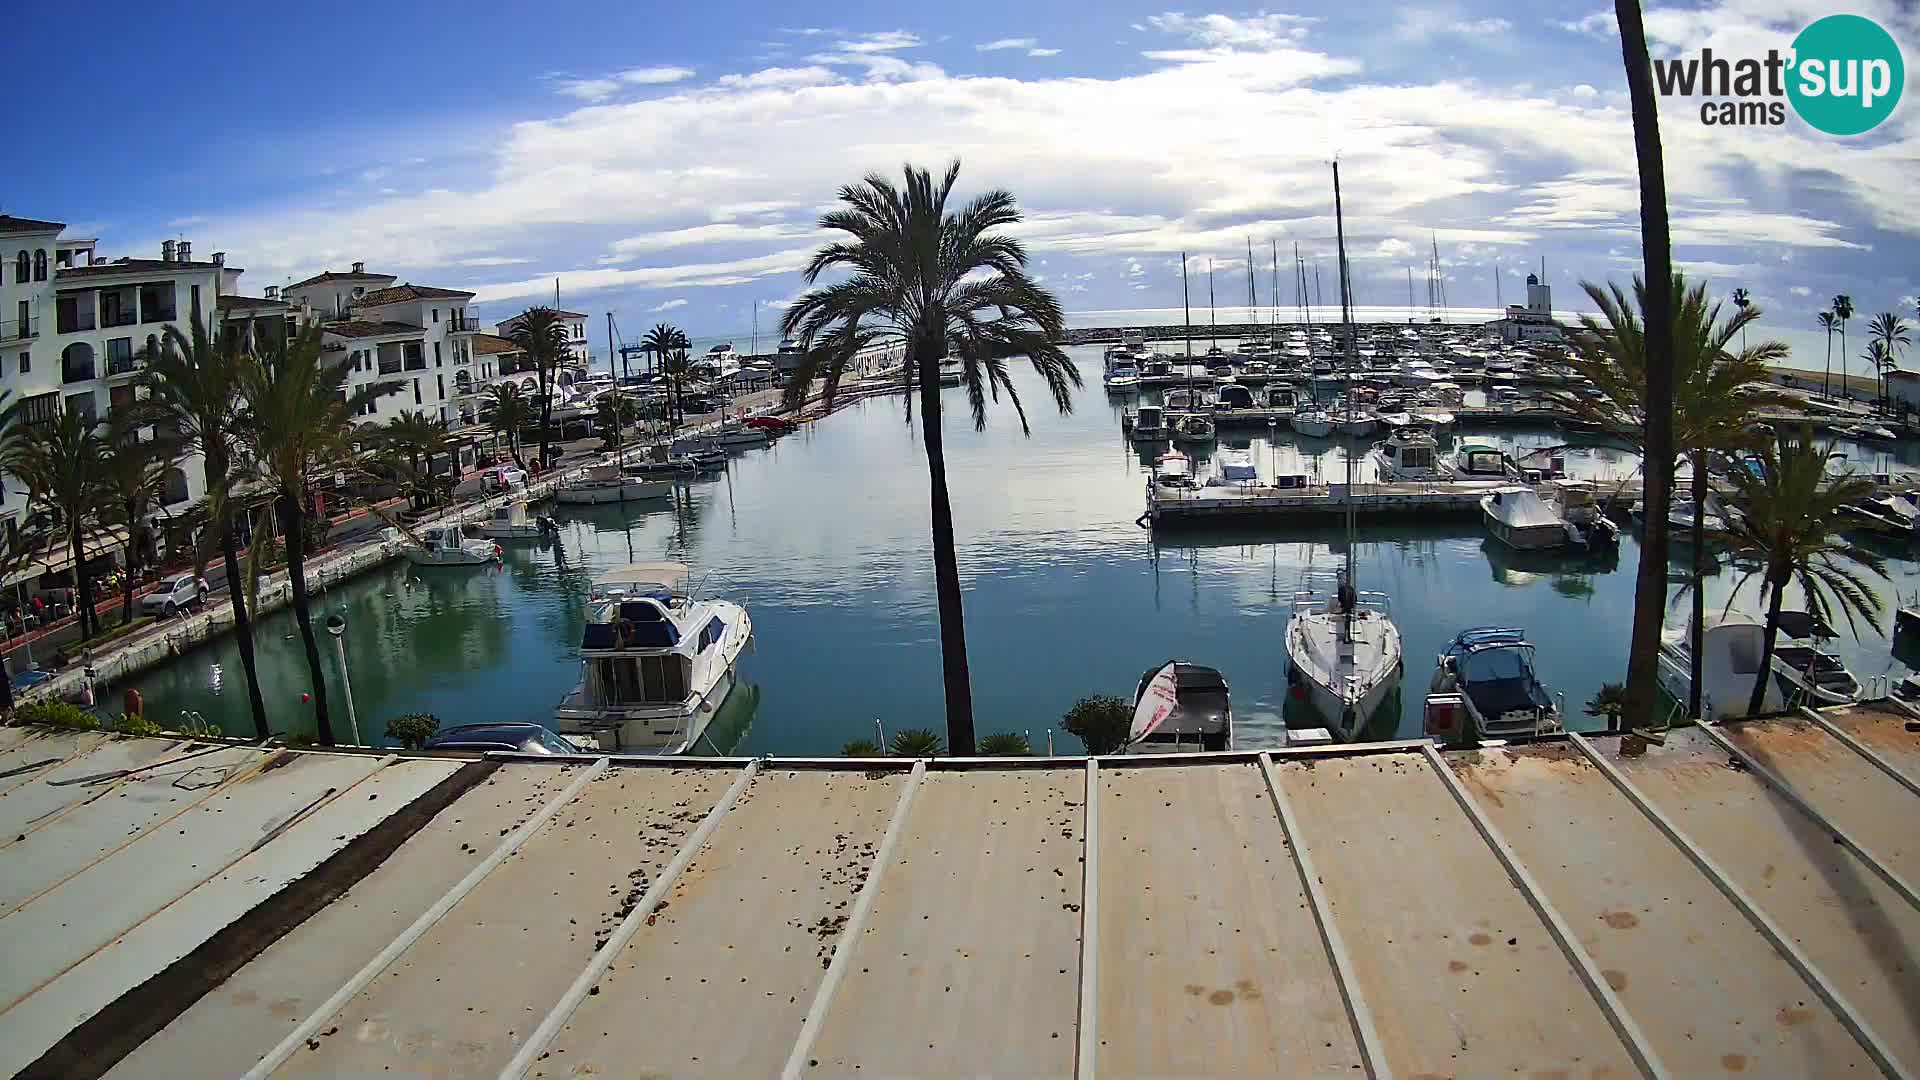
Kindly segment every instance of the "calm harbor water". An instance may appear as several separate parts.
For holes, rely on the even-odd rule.
[[[557,543],[509,545],[504,567],[483,569],[387,567],[316,597],[316,614],[344,610],[349,671],[362,734],[376,740],[397,714],[430,711],[445,724],[544,719],[576,680],[584,595],[596,573],[633,561],[667,558],[689,562],[696,590],[742,602],[755,619],[756,643],[745,664],[758,707],[737,709],[739,753],[834,754],[845,741],[916,726],[942,729],[941,678],[927,524],[926,470],[918,436],[896,399],[860,403],[688,485],[670,506],[561,508]],[[1288,710],[1282,633],[1291,598],[1306,576],[1335,570],[1348,555],[1343,531],[1322,525],[1149,532],[1133,524],[1143,509],[1143,460],[1120,435],[1120,412],[1138,401],[1102,392],[1098,348],[1073,349],[1088,383],[1070,416],[1053,415],[1037,379],[1020,378],[1034,433],[1025,440],[1005,403],[991,410],[987,431],[973,432],[961,390],[947,391],[947,441],[979,731],[1026,731],[1040,750],[1073,700],[1095,692],[1130,697],[1141,672],[1175,656],[1219,667],[1231,685],[1240,746],[1272,744]],[[1580,706],[1602,682],[1623,677],[1637,549],[1629,536],[1616,559],[1516,555],[1486,540],[1477,521],[1363,525],[1351,552],[1361,588],[1389,592],[1408,660],[1400,709],[1369,734],[1414,734],[1434,656],[1460,627],[1490,623],[1523,626],[1539,647],[1538,667],[1580,727]],[[197,712],[238,735],[252,731],[237,649],[221,640],[136,679],[153,716]],[[290,614],[268,617],[257,634],[264,691],[276,728],[311,731],[306,665]],[[1261,430],[1227,438],[1251,451],[1261,471],[1343,473],[1345,445],[1362,454],[1369,440],[1312,440]],[[1905,674],[1885,636],[1863,628],[1835,644],[1859,677]],[[1592,445],[1567,451],[1570,472],[1599,477],[1632,470],[1630,453]],[[1887,600],[1920,591],[1920,567],[1905,548],[1891,548]],[[1566,437],[1552,430],[1460,432],[1519,449],[1559,445]],[[1846,447],[1858,468],[1917,464],[1920,454]],[[331,640],[323,640],[336,731],[344,738],[348,722]],[[1706,586],[1716,611],[1741,572],[1724,566]],[[1743,606],[1757,610],[1757,584],[1748,584]],[[1078,746],[1062,733],[1054,741],[1063,752]]]

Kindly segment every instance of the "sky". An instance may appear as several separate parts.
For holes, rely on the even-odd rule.
[[[1179,307],[1184,251],[1195,301],[1205,305],[1209,259],[1221,305],[1246,303],[1249,242],[1260,303],[1271,303],[1273,247],[1281,251],[1280,302],[1291,307],[1293,246],[1333,286],[1332,160],[1339,158],[1356,303],[1405,304],[1410,267],[1420,309],[1436,247],[1450,307],[1516,302],[1543,258],[1557,309],[1589,309],[1580,281],[1627,281],[1640,265],[1637,180],[1619,40],[1605,0],[1500,4],[1362,0],[1276,9],[1190,9],[1120,2],[567,4],[543,8],[481,0],[330,15],[288,4],[225,13],[216,5],[176,5],[156,39],[149,5],[97,4],[83,22],[55,5],[29,5],[9,81],[49,89],[45,104],[9,114],[10,154],[0,212],[69,222],[68,235],[99,236],[103,254],[155,256],[163,239],[188,238],[198,257],[224,250],[249,294],[355,261],[414,283],[469,289],[487,322],[551,299],[593,315],[593,341],[604,342],[607,311],[630,342],[659,320],[746,346],[755,318],[765,350],[839,188],[869,173],[962,160],[961,193],[1006,187],[1020,202],[1031,271],[1073,311]],[[1848,292],[1860,312],[1915,312],[1920,161],[1920,13],[1889,0],[1850,4],[1892,32],[1908,56],[1906,98],[1877,130],[1851,139],[1825,136],[1791,117],[1785,127],[1704,127],[1696,100],[1663,100],[1661,112],[1676,259],[1720,294],[1744,286],[1776,325],[1804,332],[1830,296]],[[1792,0],[1647,7],[1654,55],[1750,55],[1778,46],[1832,7]]]

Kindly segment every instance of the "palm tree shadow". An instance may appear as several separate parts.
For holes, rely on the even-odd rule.
[[[1910,1032],[1920,1032],[1920,978],[1915,978],[1915,953],[1874,893],[1872,871],[1863,872],[1857,857],[1837,842],[1836,838],[1798,808],[1775,784],[1756,777],[1778,816],[1843,907],[1853,927],[1865,939],[1873,961],[1893,987],[1905,1011]],[[1755,742],[1746,742],[1740,747],[1784,786],[1791,789],[1774,758]],[[1813,800],[1794,792],[1811,804]]]

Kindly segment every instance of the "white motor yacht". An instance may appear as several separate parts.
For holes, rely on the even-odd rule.
[[[527,500],[515,500],[495,510],[490,519],[479,526],[482,536],[491,540],[513,540],[536,539],[551,535],[557,531],[557,526],[550,517],[530,515]]]
[[[1251,451],[1236,449],[1221,449],[1215,457],[1216,474],[1209,482],[1209,486],[1250,487],[1258,484],[1258,475]]]
[[[1382,480],[1389,482],[1426,482],[1450,479],[1453,471],[1439,459],[1437,439],[1422,426],[1411,423],[1394,427],[1388,438],[1374,444],[1373,449],[1377,473]]]
[[[594,736],[602,749],[631,753],[680,754],[699,748],[718,755],[720,749],[698,744],[737,682],[740,659],[752,635],[751,619],[741,606],[723,600],[695,600],[686,593],[688,569],[683,563],[637,563],[601,576],[591,587],[581,642],[582,674],[580,682],[555,710],[562,734]]]
[[[467,538],[457,526],[427,528],[418,534],[417,542],[406,546],[404,553],[408,561],[415,566],[476,566],[495,562],[500,558],[501,550],[493,541]]]
[[[1119,391],[1137,388],[1139,384],[1139,372],[1130,356],[1111,361],[1103,376],[1104,385],[1109,390]]]
[[[618,465],[596,465],[587,469],[584,475],[553,489],[554,502],[561,504],[585,505],[642,501],[667,498],[673,493],[674,485],[669,481],[643,479],[626,475]]]
[[[1858,680],[1837,656],[1813,644],[1825,629],[1803,612],[1783,612],[1769,678],[1762,697],[1761,713],[1779,712],[1798,705],[1817,707],[1855,702],[1862,692]],[[1746,716],[1760,666],[1764,642],[1764,623],[1752,617],[1737,612],[1717,619],[1710,613],[1703,635],[1702,716],[1709,721]],[[1689,625],[1663,636],[1658,674],[1662,689],[1673,699],[1673,707],[1683,713],[1691,682]]]
[[[1131,439],[1136,442],[1163,442],[1168,439],[1170,432],[1163,407],[1152,405],[1142,405],[1134,415],[1130,429]]]
[[[1583,537],[1530,487],[1515,485],[1500,488],[1481,497],[1480,504],[1486,529],[1493,538],[1516,550],[1537,550],[1557,548],[1583,542]]]
[[[1163,488],[1191,489],[1197,486],[1197,480],[1194,473],[1192,460],[1178,450],[1170,450],[1156,460],[1153,476],[1153,484]]]

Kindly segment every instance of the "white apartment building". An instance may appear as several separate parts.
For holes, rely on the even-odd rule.
[[[591,355],[588,345],[586,333],[587,315],[566,310],[556,310],[556,314],[566,329],[566,352],[567,360],[571,366],[590,367]],[[495,334],[500,337],[511,338],[514,332],[523,322],[524,313],[496,323]]]
[[[222,294],[234,290],[241,270],[225,266],[224,253],[214,252],[208,262],[194,261],[190,242],[163,242],[159,259],[100,259],[94,239],[62,238],[64,223],[0,215],[0,383],[23,407],[27,422],[52,419],[65,409],[104,419],[112,408],[134,399],[144,349],[158,345],[170,325],[190,335],[189,318],[212,320]],[[204,494],[204,473],[197,457],[184,461],[169,474],[161,517],[177,512]],[[24,522],[27,492],[8,476],[0,502],[0,529],[15,530]]]
[[[363,423],[382,423],[404,412],[419,410],[452,426],[460,425],[460,413],[455,404],[458,374],[472,370],[471,337],[479,330],[478,321],[466,312],[472,292],[408,284],[394,285],[395,276],[367,273],[360,262],[349,273],[323,272],[260,300],[283,302],[298,319],[317,318],[323,323],[323,345],[329,352],[346,354],[349,393],[371,382],[400,381],[401,391],[375,399],[361,413]]]

